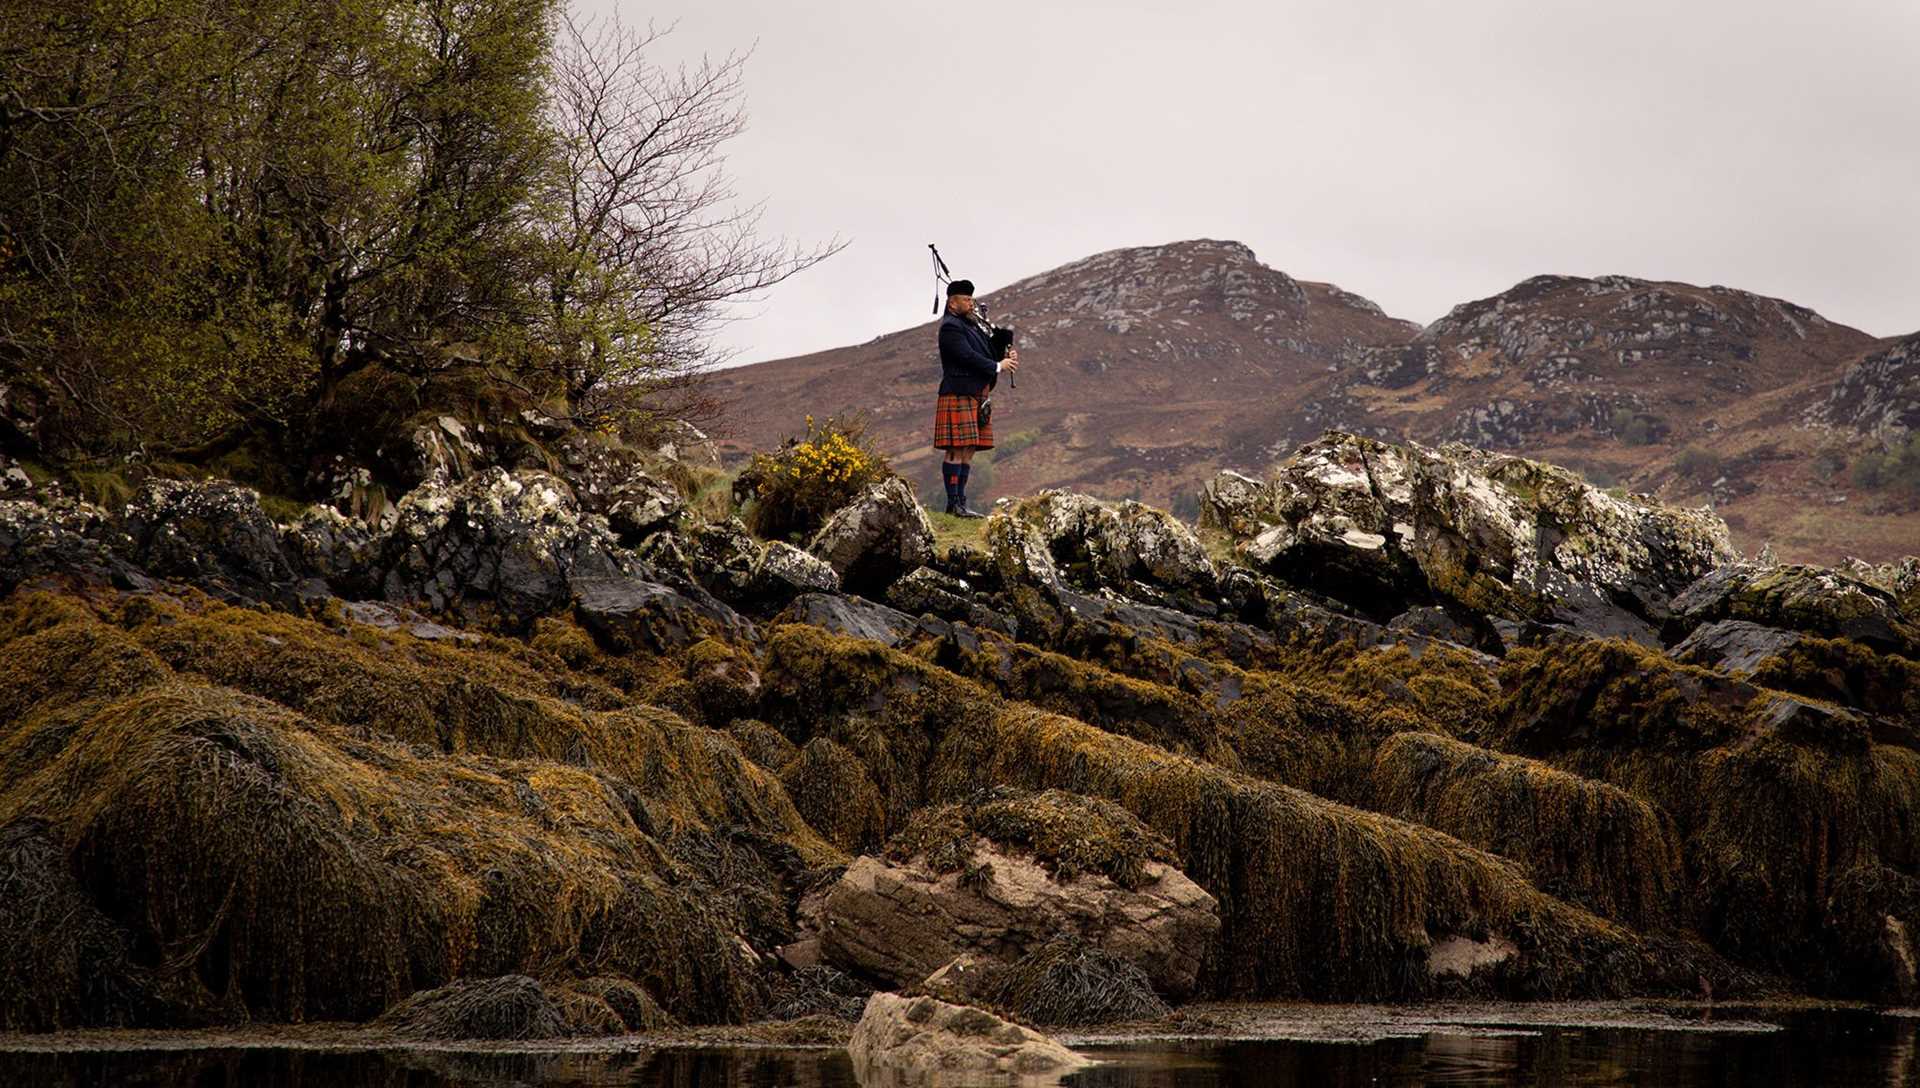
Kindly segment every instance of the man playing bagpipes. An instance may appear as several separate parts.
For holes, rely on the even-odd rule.
[[[1018,371],[1018,351],[1007,347],[1004,359],[997,360],[989,333],[976,322],[972,282],[955,279],[946,285],[946,311],[937,331],[942,374],[934,421],[933,445],[944,452],[942,472],[947,494],[946,513],[967,519],[985,516],[967,507],[965,493],[971,462],[977,451],[992,448],[991,395],[1000,373]]]

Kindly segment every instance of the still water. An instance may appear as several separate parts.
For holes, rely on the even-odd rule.
[[[1675,1088],[1820,1085],[1920,1088],[1919,1018],[1872,1010],[1757,1011],[1737,1021],[1652,1028],[1598,1017],[1579,1026],[1538,1023],[1538,1018],[1483,1016],[1469,1023],[1432,1024],[1410,1030],[1295,1032],[1320,1037],[1252,1040],[1160,1040],[1079,1044],[1104,1064],[1065,1081],[1076,1088],[1196,1088],[1309,1085],[1333,1088],[1413,1088],[1417,1086],[1568,1086],[1657,1085]],[[169,1088],[286,1085],[302,1088],[443,1088],[447,1086],[687,1086],[849,1088],[863,1085],[843,1051],[735,1048],[638,1050],[624,1053],[492,1053],[251,1048],[0,1052],[0,1086],[148,1085]]]

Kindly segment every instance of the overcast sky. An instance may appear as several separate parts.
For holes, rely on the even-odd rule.
[[[654,51],[666,63],[752,48],[745,79],[750,129],[730,145],[728,165],[742,196],[765,200],[764,234],[806,242],[846,238],[846,251],[772,291],[722,335],[742,363],[856,343],[930,318],[932,291],[926,243],[938,242],[953,268],[989,294],[996,286],[1102,250],[1206,236],[1246,242],[1264,263],[1302,279],[1333,281],[1419,323],[1539,273],[1620,274],[1737,287],[1792,300],[1879,336],[1920,330],[1920,1],[1606,0],[1055,2],[931,4],[912,0],[660,0],[576,0],[579,10],[678,26]]]

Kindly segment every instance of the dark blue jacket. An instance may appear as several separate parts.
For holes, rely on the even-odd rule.
[[[987,334],[972,321],[949,312],[939,324],[938,345],[943,377],[937,393],[982,396],[997,383],[998,363],[992,358]]]

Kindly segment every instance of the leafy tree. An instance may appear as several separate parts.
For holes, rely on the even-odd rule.
[[[589,423],[690,398],[723,304],[773,284],[833,252],[763,245],[753,237],[755,212],[734,213],[717,148],[741,128],[738,58],[671,73],[645,61],[656,35],[578,28],[549,0],[74,0],[0,5],[0,382],[32,387],[55,406],[44,436],[64,455],[126,451],[204,458],[244,442],[261,442],[290,459],[341,436],[313,434],[316,422],[354,419],[334,404],[363,372],[423,405],[478,367],[497,387]]]

